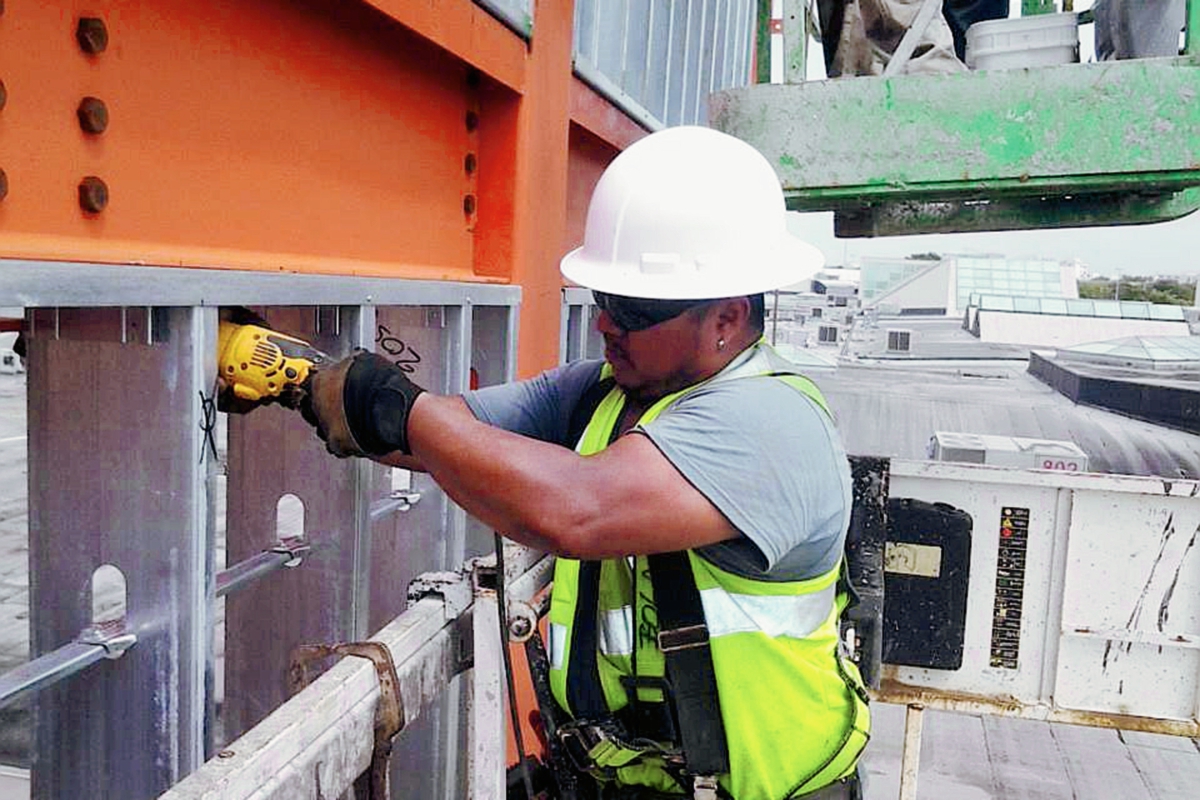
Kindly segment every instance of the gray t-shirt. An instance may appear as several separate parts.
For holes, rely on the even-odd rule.
[[[633,429],[649,437],[676,469],[729,519],[743,536],[698,550],[706,559],[735,574],[762,579],[793,580],[814,577],[834,567],[842,551],[851,505],[851,482],[847,459],[831,419],[811,399],[779,380],[767,376],[715,381],[686,395],[645,426]],[[479,420],[506,430],[567,446],[572,412],[589,388],[599,381],[601,361],[577,361],[525,381],[466,393],[465,402]]]

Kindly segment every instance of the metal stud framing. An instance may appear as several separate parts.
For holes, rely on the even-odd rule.
[[[31,607],[34,657],[90,640],[93,573],[105,564],[119,569],[126,588],[124,630],[137,636],[133,646],[37,692],[33,797],[89,796],[118,787],[123,797],[155,797],[213,756],[216,748],[256,724],[284,701],[291,648],[302,643],[360,640],[404,610],[408,580],[424,571],[451,569],[490,543],[425,476],[409,476],[401,492],[390,469],[365,461],[333,460],[298,415],[274,406],[228,420],[227,506],[218,509],[220,428],[212,430],[218,306],[253,302],[271,324],[309,339],[332,355],[363,346],[411,362],[417,379],[435,391],[458,392],[470,387],[473,372],[484,383],[502,382],[514,374],[519,288],[505,286],[223,272],[219,282],[203,270],[152,268],[0,261],[0,301],[26,307],[29,338],[29,428]],[[213,634],[218,589],[214,564],[218,530],[224,514],[229,565],[251,563],[278,545],[278,500],[287,493],[299,497],[304,509],[304,566],[292,570],[260,569],[227,597],[223,698],[216,697]],[[405,746],[439,758],[440,767],[394,781],[402,797],[460,796],[465,782],[458,697],[451,695],[405,738]]]

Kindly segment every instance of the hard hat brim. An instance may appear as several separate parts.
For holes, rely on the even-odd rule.
[[[640,264],[618,263],[590,258],[582,246],[571,251],[560,260],[560,271],[565,278],[588,289],[624,296],[664,300],[709,299],[750,295],[772,291],[809,279],[824,266],[824,257],[819,249],[786,233],[770,246],[757,251],[739,253],[736,259],[725,254],[682,262],[665,269],[643,269]]]

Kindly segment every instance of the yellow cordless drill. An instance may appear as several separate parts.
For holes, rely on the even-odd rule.
[[[259,405],[277,402],[290,408],[296,408],[306,392],[306,382],[315,368],[330,363],[330,357],[301,339],[272,330],[257,315],[238,309],[223,315],[219,325],[218,348],[218,367],[220,380],[224,385],[218,403],[219,410],[243,413]]]

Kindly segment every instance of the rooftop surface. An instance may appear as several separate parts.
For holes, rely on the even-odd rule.
[[[907,317],[881,320],[875,329],[856,328],[842,355],[837,371],[815,377],[834,410],[848,453],[915,459],[926,459],[929,440],[935,431],[987,434],[1073,441],[1088,454],[1091,471],[1170,478],[1200,478],[1200,437],[1089,406],[1078,405],[1026,372],[1028,349],[982,343],[962,329],[957,319]],[[890,329],[912,330],[912,352],[907,355],[886,353],[886,331]],[[1148,375],[1127,370],[1116,373],[1106,369],[1105,374],[1159,383],[1177,384],[1178,376]]]

